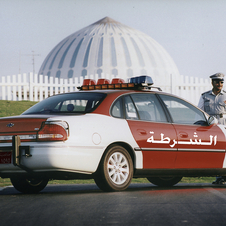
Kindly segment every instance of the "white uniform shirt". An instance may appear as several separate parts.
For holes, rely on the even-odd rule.
[[[226,124],[226,119],[223,118],[224,113],[226,117],[226,103],[225,105],[226,97],[226,93],[223,89],[219,94],[215,95],[211,90],[206,92],[204,92],[201,96],[198,105],[199,108],[203,110],[210,115],[215,117],[217,118],[219,123],[222,124]]]

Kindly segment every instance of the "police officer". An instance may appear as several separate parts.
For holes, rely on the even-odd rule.
[[[203,110],[210,115],[215,117],[218,119],[218,123],[226,125],[226,93],[223,89],[224,78],[224,74],[222,73],[217,73],[209,77],[212,79],[212,90],[203,93],[200,98],[199,102],[198,107]],[[217,177],[213,184],[223,184],[226,179],[226,177]]]
[[[216,117],[218,120],[219,124],[226,124],[226,120],[223,118],[225,113],[225,118],[226,116],[226,93],[223,89],[222,91],[224,80],[224,74],[220,73],[216,73],[216,74],[210,76],[211,80],[212,78],[212,83],[213,89],[209,91],[203,93],[200,98],[198,106],[200,108],[210,115]]]

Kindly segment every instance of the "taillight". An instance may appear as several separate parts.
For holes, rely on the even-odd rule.
[[[65,122],[60,121],[58,122],[45,122],[40,130],[37,134],[37,141],[64,141],[68,139],[68,124]]]
[[[34,133],[35,132],[28,132],[31,134],[14,134],[14,135],[18,135],[20,138],[21,142],[27,142],[46,141],[64,141],[68,139],[69,133],[69,127],[67,123],[63,121],[54,121],[50,122],[46,121],[47,122],[43,122],[41,127],[40,130]],[[0,143],[11,143],[12,141],[12,137],[13,135],[0,135]]]

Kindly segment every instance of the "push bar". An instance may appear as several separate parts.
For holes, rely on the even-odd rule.
[[[30,147],[28,146],[21,146],[21,144],[20,137],[18,135],[14,135],[12,138],[12,142],[13,156],[13,164],[28,172],[28,173],[32,173],[33,171],[27,167],[21,164],[21,159],[22,153],[21,155],[22,150],[25,150],[25,156],[27,157],[31,157],[32,155],[30,153]]]

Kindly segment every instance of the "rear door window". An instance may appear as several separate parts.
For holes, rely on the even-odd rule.
[[[142,93],[138,94],[132,94],[131,97],[135,105],[139,115],[139,119],[142,120],[146,121],[163,122],[167,122],[167,120],[164,112],[155,94],[147,93]]]
[[[112,116],[119,118],[123,118],[131,120],[140,120],[144,121],[161,122],[167,122],[167,119],[163,109],[158,99],[155,94],[149,93],[133,93],[135,94],[124,95],[117,99],[113,105],[111,111]]]

